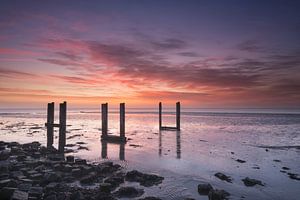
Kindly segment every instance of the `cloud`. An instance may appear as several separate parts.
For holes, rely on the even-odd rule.
[[[152,45],[152,46],[154,49],[163,50],[173,50],[182,49],[187,46],[187,43],[184,41],[179,39],[173,38],[169,38],[161,41],[157,41],[153,40],[148,42]]]
[[[14,70],[2,68],[0,68],[0,73],[1,77],[16,78],[21,78],[36,77],[37,75],[30,73]]]
[[[283,79],[289,79],[294,81],[290,88],[289,94],[295,93],[300,80],[298,71],[300,67],[300,59],[297,52],[292,52],[284,54],[266,54],[255,59],[245,58],[239,58],[231,56],[221,57],[200,57],[195,61],[191,62],[173,63],[168,60],[168,54],[159,54],[150,50],[145,47],[132,44],[116,44],[97,41],[73,40],[64,40],[59,42],[63,47],[58,54],[55,47],[53,50],[55,54],[60,59],[44,58],[38,60],[67,67],[75,72],[79,71],[83,74],[78,77],[72,76],[57,76],[55,77],[74,84],[95,85],[100,85],[104,83],[96,81],[108,75],[114,83],[118,83],[133,90],[145,90],[154,89],[157,93],[153,92],[148,94],[145,93],[144,97],[150,97],[151,94],[158,95],[166,90],[182,91],[182,93],[174,93],[174,97],[187,96],[197,96],[197,98],[204,98],[204,96],[198,94],[226,93],[231,96],[233,93],[254,95],[255,91],[262,96],[267,99],[268,97],[259,92],[263,91],[271,97],[276,94],[276,89],[280,90],[286,86]],[[185,56],[197,56],[193,52],[183,51]],[[252,51],[256,48],[250,48],[249,42],[244,46],[244,50],[248,50]],[[59,41],[48,41],[47,45],[52,50],[53,44]],[[172,93],[163,93],[172,99]],[[71,50],[75,47],[75,51]]]
[[[244,41],[240,43],[236,46],[238,50],[242,51],[251,52],[251,53],[256,52],[260,52],[264,50],[263,47],[260,46],[258,42],[259,41],[253,40],[248,40]]]

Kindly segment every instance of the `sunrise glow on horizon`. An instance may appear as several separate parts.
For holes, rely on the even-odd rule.
[[[114,104],[125,102],[132,107],[151,107],[161,101],[172,106],[177,101],[181,101],[186,107],[219,108],[300,108],[300,34],[298,2],[293,1],[283,4],[279,1],[256,4],[249,2],[232,1],[221,3],[189,1],[126,1],[2,1],[0,8],[0,108],[27,107],[40,107],[49,102],[67,101],[75,107],[96,107],[105,101]]]

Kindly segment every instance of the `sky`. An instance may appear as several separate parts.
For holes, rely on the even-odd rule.
[[[167,105],[173,105],[180,100],[184,107],[211,108],[300,108],[300,1],[253,0],[249,1],[230,0],[226,1],[176,0],[119,0],[99,1],[59,0],[43,1],[1,0],[0,17],[0,108],[35,107],[45,106],[47,102],[57,102],[66,101],[74,107],[96,107],[105,102],[115,105],[124,102],[131,107],[155,107],[160,100]]]

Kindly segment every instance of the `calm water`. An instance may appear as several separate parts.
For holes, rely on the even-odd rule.
[[[79,141],[87,143],[82,145],[90,150],[78,150],[78,145],[71,148],[75,150],[75,156],[87,159],[92,162],[100,162],[108,159],[119,163],[127,169],[136,169],[146,172],[157,173],[165,177],[163,184],[149,188],[145,188],[147,195],[159,196],[168,199],[182,199],[182,197],[193,197],[197,199],[207,199],[207,197],[198,195],[197,190],[197,184],[204,182],[210,182],[215,188],[224,189],[231,193],[231,199],[239,199],[244,196],[248,199],[298,199],[300,195],[300,181],[290,179],[286,173],[279,172],[283,166],[291,168],[290,172],[300,174],[300,149],[295,147],[300,146],[300,114],[294,111],[287,114],[283,111],[274,114],[272,110],[265,110],[263,114],[258,110],[237,110],[233,112],[222,110],[215,111],[201,110],[183,110],[181,118],[182,131],[158,131],[158,116],[156,110],[146,109],[128,109],[126,115],[126,136],[131,139],[124,145],[101,143],[100,139],[101,133],[101,114],[94,110],[69,110],[67,122],[67,137],[74,136],[67,140],[67,144],[74,144]],[[37,141],[46,144],[46,132],[44,125],[46,118],[46,112],[38,110],[0,110],[0,140],[26,142]],[[119,124],[119,114],[112,109],[109,115],[109,133],[118,134]],[[267,186],[245,187],[241,179],[248,177],[262,180]],[[175,114],[168,110],[163,115],[163,125],[175,125]],[[224,182],[214,177],[215,172],[221,172],[233,178],[233,183]],[[242,159],[247,163],[238,163],[235,159]],[[276,148],[286,146],[290,148]],[[278,159],[282,162],[273,162]]]

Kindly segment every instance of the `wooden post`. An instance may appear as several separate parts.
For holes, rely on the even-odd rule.
[[[177,102],[176,105],[176,128],[179,132],[180,130],[180,102]]]
[[[48,103],[47,112],[47,148],[48,148],[52,147],[53,143],[53,128],[52,124],[54,123],[54,102],[50,103]]]
[[[162,128],[162,104],[163,103],[159,102],[159,130],[163,129]]]
[[[66,144],[66,102],[62,103],[60,103],[60,107],[59,120],[59,125],[60,123],[59,130],[59,145],[58,149],[60,153],[64,153],[64,148]]]
[[[101,108],[102,118],[102,138],[103,138],[107,137],[108,131],[108,103],[104,103],[106,104],[102,104]]]
[[[120,136],[121,138],[125,138],[125,103],[120,103]]]

